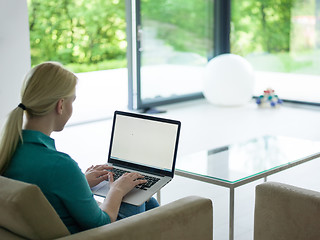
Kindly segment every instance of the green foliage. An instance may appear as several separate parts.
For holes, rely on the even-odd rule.
[[[33,65],[49,60],[62,62],[76,72],[81,72],[122,67],[126,66],[125,0],[28,0],[30,29],[31,55]],[[293,20],[295,16],[314,16],[316,20],[316,28],[320,28],[320,22],[318,16],[320,12],[320,0],[232,0],[231,39],[231,52],[249,58],[258,69],[291,72],[298,72],[305,68],[309,72],[313,72],[315,56],[311,45],[306,47],[306,39],[302,37],[303,25],[295,26]],[[204,57],[211,55],[213,46],[213,10],[214,0],[141,0],[141,17],[143,30],[148,27],[156,30],[155,40],[161,40],[176,51],[195,53]],[[316,40],[316,46],[320,46],[319,36]]]
[[[83,64],[75,63],[70,63],[65,65],[66,68],[70,69],[75,72],[79,73],[84,72],[88,72],[101,70],[114,69],[121,68],[125,68],[127,67],[127,63],[126,59],[117,60],[111,59],[113,60],[108,60],[102,61],[98,63],[94,64],[90,64],[82,63]]]
[[[88,1],[82,0],[28,0],[31,49],[31,56],[33,65],[49,60],[62,62],[64,64],[72,66],[78,65],[77,70],[82,71],[80,66],[91,66],[114,59],[122,59],[121,67],[126,56],[125,9],[125,3],[121,0],[92,0]]]
[[[295,0],[232,0],[232,38],[231,40],[232,52],[244,56],[252,52],[266,52],[270,53],[287,52],[290,50],[291,15],[291,11]]]
[[[211,33],[213,29],[213,0],[203,0],[199,1],[195,0],[141,0],[141,10],[142,28],[145,24],[152,25],[157,31],[157,37],[163,40],[177,51],[197,53],[201,55],[206,56],[208,52],[208,46],[212,48],[213,37]]]
[[[201,38],[207,37],[207,32],[206,25],[208,25],[210,19],[208,19],[210,15],[212,15],[213,10],[212,6],[214,1],[210,0],[203,0],[199,1],[193,0],[141,0],[141,14],[143,18],[160,21],[160,22],[174,25],[182,29],[192,32],[197,36]]]
[[[318,66],[319,62],[318,58],[320,42],[320,22],[319,18],[320,10],[320,0],[232,0],[232,7],[231,52],[237,54],[244,56],[249,60],[256,70],[280,72],[300,73],[309,74],[320,74]]]

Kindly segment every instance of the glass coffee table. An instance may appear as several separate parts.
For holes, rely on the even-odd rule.
[[[230,189],[229,216],[229,239],[234,240],[234,200],[235,188],[262,178],[266,181],[268,176],[273,174],[320,157],[320,142],[316,142],[308,140],[291,138],[280,136],[263,136],[251,140],[197,153],[186,156],[177,161],[176,170],[176,175],[185,177],[229,188]]]

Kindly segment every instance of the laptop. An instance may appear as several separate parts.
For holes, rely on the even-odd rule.
[[[177,154],[181,123],[180,121],[162,118],[146,115],[120,111],[115,111],[113,121],[110,145],[108,156],[108,164],[113,166],[113,170],[115,179],[124,172],[137,172],[143,175],[148,182],[133,189],[123,198],[123,202],[139,206],[149,199],[158,191],[173,179]],[[95,195],[105,197],[109,189],[109,181],[104,181],[93,188],[92,191]]]

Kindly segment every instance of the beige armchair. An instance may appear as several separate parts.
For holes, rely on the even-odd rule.
[[[71,235],[55,211],[37,186],[13,180],[0,176],[0,239],[59,239],[63,240],[80,239],[91,239],[95,240],[102,239],[114,240],[137,239],[142,240],[146,239],[150,240],[165,239],[177,239],[192,240],[197,239],[208,240],[213,238],[213,222],[212,204],[211,200],[194,196],[187,197],[149,211],[141,214],[137,215],[100,227]]]
[[[255,210],[254,221],[254,240],[320,240],[320,193],[313,191],[285,184],[272,182],[268,182],[258,185],[256,188]]]

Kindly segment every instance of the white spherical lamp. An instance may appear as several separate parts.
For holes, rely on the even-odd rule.
[[[251,65],[247,60],[242,57],[238,55],[232,54],[222,54],[210,60],[207,65],[205,69],[204,76],[204,86],[203,93],[206,99],[211,103],[216,105],[227,106],[238,106],[243,105],[249,102],[253,95],[254,83],[255,80],[254,71]]]

